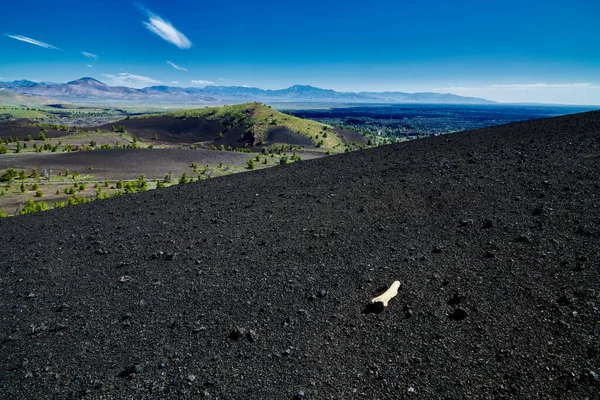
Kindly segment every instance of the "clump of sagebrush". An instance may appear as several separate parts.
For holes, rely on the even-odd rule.
[[[0,182],[6,182],[10,183],[11,182],[19,176],[19,174],[16,170],[12,168],[8,168],[0,177]]]
[[[4,210],[0,208],[0,218],[4,218],[8,216]]]
[[[74,205],[86,203],[90,202],[90,200],[86,198],[87,197],[72,195],[74,196],[72,196],[68,198],[68,205]]]
[[[21,215],[38,212],[44,211],[49,209],[49,207],[47,203],[42,201],[35,203],[32,198],[28,199],[24,207],[19,210],[19,214]]]

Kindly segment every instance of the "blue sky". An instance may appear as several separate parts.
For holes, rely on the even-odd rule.
[[[0,80],[9,81],[20,79],[63,82],[89,75],[107,83],[138,87],[160,84],[179,86],[226,85],[244,85],[275,89],[297,84],[306,84],[343,91],[426,91],[449,92],[511,102],[545,102],[569,104],[600,104],[600,1],[594,0],[512,0],[496,1],[380,0],[228,1],[217,0],[168,2],[160,1],[129,2],[125,1],[50,1],[29,0],[4,4],[0,18]]]

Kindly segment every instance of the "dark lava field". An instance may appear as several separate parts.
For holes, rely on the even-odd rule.
[[[0,220],[0,397],[9,399],[76,398],[103,399],[417,399],[600,399],[600,111],[452,134],[318,159],[34,214]],[[400,292],[381,313],[365,306],[396,280],[401,282]]]

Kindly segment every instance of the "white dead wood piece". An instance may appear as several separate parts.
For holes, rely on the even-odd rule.
[[[383,307],[387,307],[389,300],[396,296],[398,292],[398,290],[400,286],[400,282],[398,281],[394,281],[390,288],[385,292],[381,295],[372,299],[372,303],[380,302],[383,303]]]

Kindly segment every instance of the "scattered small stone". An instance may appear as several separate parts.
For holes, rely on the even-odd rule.
[[[190,374],[187,376],[187,380],[191,382],[194,382],[196,379],[196,375]]]
[[[465,296],[460,294],[458,293],[460,292],[454,292],[453,296],[447,301],[447,304],[453,306],[453,305],[457,305],[461,303],[461,301],[465,299]]]
[[[529,237],[525,234],[521,234],[516,238],[516,242],[521,242],[523,243],[528,242],[530,241]]]
[[[176,258],[176,254],[174,253],[168,253],[165,258],[165,260],[174,260]]]
[[[131,265],[131,263],[127,262],[119,262],[116,267],[116,268],[120,268]]]
[[[487,219],[483,221],[482,229],[487,229],[493,227],[494,224],[492,220],[491,219]]]
[[[143,372],[144,370],[144,366],[140,364],[135,364],[137,365],[131,365],[127,367],[122,371],[118,374],[118,377],[125,378],[129,377],[134,374],[139,374]]]
[[[496,258],[496,254],[495,253],[491,251],[488,251],[484,254],[484,258],[488,259],[492,259]]]
[[[326,297],[328,293],[328,291],[323,289],[321,290],[317,293],[317,297],[322,298]]]
[[[450,314],[449,314],[448,318],[452,320],[460,321],[464,319],[469,315],[467,311],[465,309],[461,308],[457,308]]]
[[[63,303],[57,307],[56,311],[59,312],[67,311],[71,308],[70,307],[67,303]]]
[[[49,332],[53,333],[63,331],[67,329],[67,326],[64,324],[60,323],[49,329]]]
[[[543,214],[544,212],[545,211],[541,208],[535,208],[532,212],[532,216],[539,216]]]
[[[306,395],[305,391],[301,390],[300,390],[293,396],[293,400],[297,400],[304,399]]]
[[[441,253],[442,251],[442,247],[440,246],[436,246],[432,251],[432,253],[437,254]]]
[[[410,318],[413,317],[414,313],[413,309],[412,309],[411,305],[407,304],[403,307],[405,314],[406,318]]]
[[[258,335],[256,331],[252,329],[248,329],[241,327],[236,327],[230,332],[229,337],[232,340],[236,341],[243,337],[245,337],[246,338],[248,342],[253,343],[258,339]]]
[[[565,306],[569,305],[573,303],[573,298],[569,296],[565,295],[562,295],[564,296],[561,296],[556,300],[560,307],[561,306]]]
[[[246,338],[250,343],[254,343],[258,339],[258,335],[255,330],[251,329],[245,334]]]

